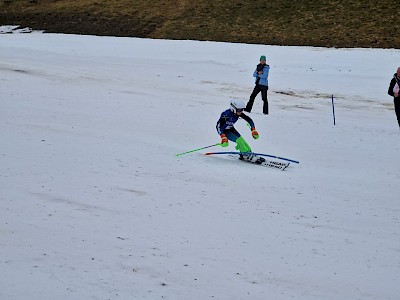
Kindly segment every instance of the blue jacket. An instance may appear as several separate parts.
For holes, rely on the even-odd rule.
[[[253,77],[255,77],[255,82],[257,82],[257,78],[260,78],[259,83],[257,84],[261,85],[268,86],[268,78],[270,67],[268,64],[266,64],[263,69],[263,74],[258,74],[256,69],[253,74]]]
[[[242,112],[240,116],[237,115],[229,109],[228,109],[222,113],[218,121],[216,126],[218,134],[226,133],[226,131],[228,131],[233,128],[234,125],[240,117],[249,123],[251,128],[252,128],[256,127],[252,119],[248,116],[243,113]]]

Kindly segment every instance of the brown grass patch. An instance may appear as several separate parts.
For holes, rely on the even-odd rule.
[[[399,48],[400,43],[398,22],[395,18],[399,2],[392,0],[381,1],[349,0],[315,0],[297,1],[287,0],[253,1],[237,0],[226,1],[214,0],[189,1],[185,0],[172,1],[168,0],[78,0],[1,0],[0,5],[0,25],[21,25],[51,32],[102,35],[173,39],[207,40],[233,42],[278,45],[300,45],[334,47],[360,47]]]

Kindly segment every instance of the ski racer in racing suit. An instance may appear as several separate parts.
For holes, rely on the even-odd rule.
[[[228,147],[229,140],[236,143],[236,148],[239,152],[248,154],[241,154],[239,159],[253,160],[254,158],[256,159],[255,163],[260,163],[264,158],[256,158],[252,155],[250,155],[252,151],[251,148],[238,131],[235,129],[234,124],[241,118],[248,122],[250,126],[253,138],[258,140],[259,135],[255,128],[255,125],[253,121],[250,117],[243,113],[246,106],[243,100],[234,100],[236,99],[230,101],[230,108],[223,112],[222,113],[217,123],[216,127],[217,131],[221,138],[221,147]]]

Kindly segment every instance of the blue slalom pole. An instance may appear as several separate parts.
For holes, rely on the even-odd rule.
[[[333,120],[334,126],[336,122],[335,121],[335,116],[334,103],[334,99],[332,94],[332,106],[333,116]]]

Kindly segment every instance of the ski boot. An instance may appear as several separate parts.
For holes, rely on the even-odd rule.
[[[261,163],[265,162],[265,159],[263,157],[259,157],[255,156],[253,157],[257,159],[253,162],[256,164],[263,164]]]
[[[261,164],[266,161],[265,160],[263,157],[259,157],[253,154],[239,154],[239,159],[242,160],[250,162],[256,164]]]

